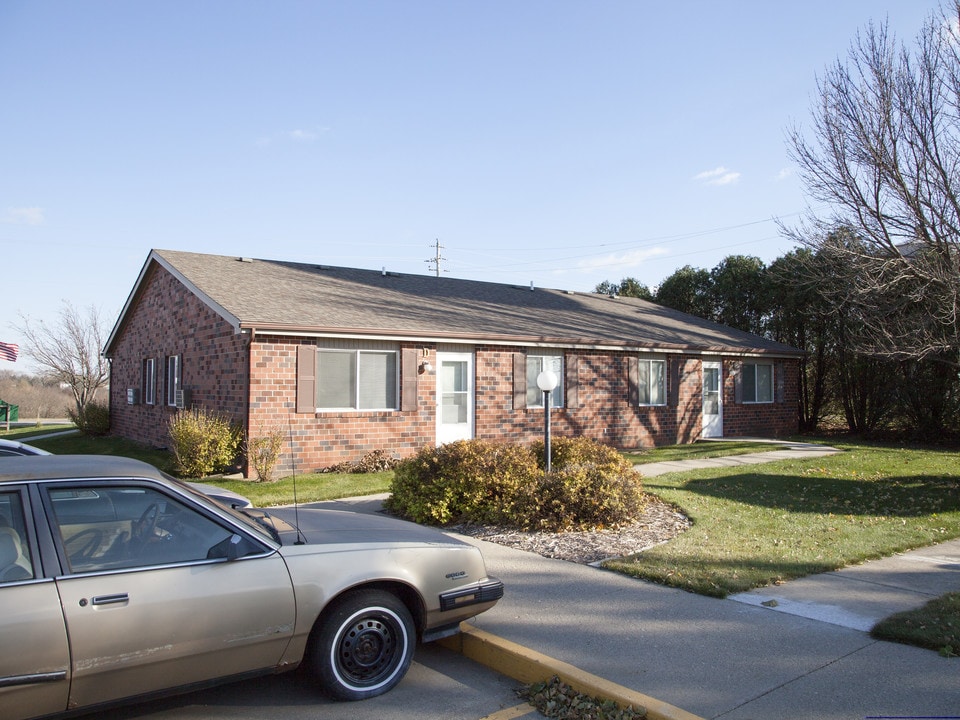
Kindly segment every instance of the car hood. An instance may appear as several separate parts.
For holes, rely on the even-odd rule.
[[[384,516],[336,510],[285,507],[281,508],[271,508],[268,513],[272,519],[282,521],[274,523],[279,532],[283,545],[294,545],[298,539],[295,528],[299,527],[302,538],[308,544],[355,544],[416,543],[459,545],[468,544],[433,529]]]

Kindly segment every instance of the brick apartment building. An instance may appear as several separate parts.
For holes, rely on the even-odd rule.
[[[798,431],[797,379],[799,350],[641,300],[463,280],[154,249],[149,255],[104,349],[111,364],[111,426],[114,434],[157,446],[168,446],[167,421],[180,407],[201,407],[229,415],[255,437],[281,427],[287,439],[277,474],[311,471],[378,450],[405,457],[425,446],[465,438],[528,442],[542,437],[544,396],[535,383],[540,371],[551,368],[561,381],[550,396],[553,435],[587,436],[623,449],[692,442],[700,437],[783,436]]]

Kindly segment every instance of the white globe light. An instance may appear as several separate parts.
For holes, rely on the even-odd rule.
[[[551,392],[558,386],[559,379],[556,373],[550,370],[546,370],[538,374],[537,379],[537,384],[540,390],[544,392]]]

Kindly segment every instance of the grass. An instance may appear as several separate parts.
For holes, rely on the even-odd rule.
[[[38,434],[35,430],[23,430],[4,435],[9,438],[20,440],[57,454],[99,454],[129,457],[141,460],[175,475],[173,456],[166,450],[157,449],[117,437],[92,437],[76,434],[33,440],[30,436]],[[316,473],[296,476],[296,499],[301,503],[388,492],[393,475],[392,471],[377,473],[359,474],[337,473]],[[201,479],[205,482],[232,490],[249,498],[255,506],[264,507],[292,504],[294,500],[294,486],[293,477],[269,483],[263,483],[246,480],[233,480],[215,476]]]
[[[750,441],[699,441],[691,445],[685,445],[667,446],[623,453],[625,458],[633,464],[643,464],[681,460],[691,460],[729,456],[760,452],[767,452],[782,449],[781,445],[770,443],[765,443]]]
[[[393,478],[393,470],[374,473],[351,474],[347,473],[327,473],[298,475],[295,479],[297,503],[305,503],[388,492]],[[205,478],[204,482],[216,485],[239,493],[249,498],[256,507],[266,507],[294,504],[294,477],[268,483],[254,482],[246,480],[230,480],[218,478]]]
[[[605,565],[610,569],[698,593],[718,597],[837,568],[950,539],[960,537],[960,472],[954,452],[897,448],[864,444],[832,444],[846,451],[836,455],[803,461],[782,461],[752,466],[673,473],[646,480],[645,489],[682,509],[694,522],[693,527],[671,542]]]
[[[872,629],[871,634],[875,638],[909,644],[934,650],[946,657],[954,657],[960,655],[960,593],[950,593],[931,601],[921,608],[893,615],[881,621]]]

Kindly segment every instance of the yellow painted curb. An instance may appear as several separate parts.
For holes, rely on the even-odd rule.
[[[527,684],[546,681],[555,675],[578,692],[594,697],[611,700],[623,707],[645,708],[649,720],[704,720],[700,717],[582,670],[574,666],[473,627],[466,623],[461,623],[461,634],[437,641],[441,645],[507,676]]]

